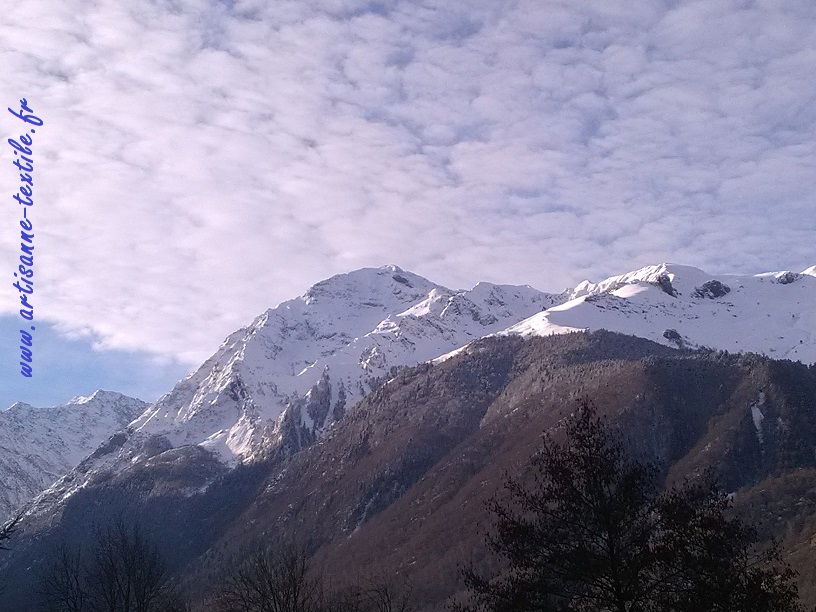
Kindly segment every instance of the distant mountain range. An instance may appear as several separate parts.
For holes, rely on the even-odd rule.
[[[347,539],[361,529],[389,541],[391,564],[411,573],[406,550],[420,556],[421,542],[446,529],[445,512],[465,512],[466,496],[485,497],[472,477],[487,469],[489,490],[496,491],[499,471],[528,456],[542,428],[552,426],[578,395],[595,397],[615,419],[644,435],[645,451],[670,465],[669,475],[693,473],[709,460],[718,461],[734,490],[793,469],[816,469],[813,453],[806,449],[816,428],[812,368],[710,352],[750,352],[812,364],[816,361],[816,266],[800,272],[713,276],[695,268],[664,263],[550,295],[529,287],[481,283],[469,291],[453,291],[395,266],[361,270],[323,280],[300,297],[278,305],[226,339],[215,355],[152,406],[108,393],[106,407],[79,400],[50,410],[76,418],[88,409],[87,426],[100,440],[79,443],[69,427],[51,426],[50,443],[66,450],[25,487],[13,480],[24,472],[0,458],[0,475],[18,494],[7,502],[8,509],[38,490],[23,527],[30,543],[8,558],[9,572],[34,561],[49,541],[43,530],[77,538],[87,532],[89,507],[97,520],[121,511],[152,523],[191,583],[242,542],[275,537],[271,525],[293,532],[307,524],[320,540],[318,556],[336,563],[344,555],[360,555],[362,568],[375,554]],[[449,552],[450,561],[478,548],[474,535],[452,531],[464,549]],[[440,567],[448,586],[422,596],[434,602],[451,594],[450,571]],[[537,337],[600,330],[629,334],[578,335],[546,340]],[[516,443],[508,431],[531,427]],[[40,422],[29,415],[16,421],[19,427]]]
[[[76,397],[59,406],[47,408],[38,408],[19,402],[0,413],[0,520],[4,520],[20,507],[73,468],[116,432],[123,429],[147,408],[148,403],[113,392],[98,391],[89,397]]]

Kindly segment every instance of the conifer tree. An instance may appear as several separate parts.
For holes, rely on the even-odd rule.
[[[708,477],[661,493],[656,465],[633,459],[587,402],[565,423],[565,440],[559,444],[546,434],[541,449],[532,459],[533,484],[508,478],[509,502],[493,500],[489,508],[496,519],[495,533],[487,537],[489,548],[504,559],[506,569],[499,577],[487,578],[471,569],[463,573],[470,595],[469,604],[454,606],[459,609],[501,612],[541,611],[626,612],[792,612],[800,610],[793,571],[781,561],[776,549],[757,551],[757,532],[730,515],[731,502]]]

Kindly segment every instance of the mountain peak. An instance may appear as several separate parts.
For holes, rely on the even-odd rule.
[[[777,358],[816,362],[816,318],[812,313],[812,304],[816,303],[816,275],[775,272],[754,275],[736,274],[712,275],[698,268],[668,263],[643,268],[594,283],[585,280],[568,293],[563,303],[516,325],[502,333],[524,335],[546,335],[575,331],[603,329],[642,337],[667,345],[682,348],[706,347],[737,352],[758,352]]]
[[[75,396],[63,405],[78,405],[85,404],[96,401],[99,402],[117,402],[122,400],[142,402],[136,398],[131,398],[119,392],[98,389],[88,396]]]
[[[5,410],[0,412],[0,413],[5,412],[11,414],[20,411],[33,410],[37,410],[34,406],[25,402],[18,401],[13,404]]]
[[[98,391],[88,397],[80,396],[58,406],[40,408],[18,401],[8,410],[0,413],[0,474],[3,474],[4,485],[0,492],[0,522],[16,509],[70,470],[114,433],[124,428],[148,407],[146,403],[116,392]]]
[[[321,435],[348,408],[378,384],[393,368],[427,361],[489,333],[498,331],[553,304],[551,297],[528,286],[519,287],[481,283],[470,291],[453,291],[393,264],[374,268],[364,268],[331,277],[312,286],[303,296],[283,302],[260,316],[248,327],[230,336],[215,355],[134,423],[139,436],[162,435],[175,445],[199,444],[213,451],[227,461],[253,456],[264,445],[289,445],[288,439]]]
[[[417,293],[423,295],[427,294],[430,290],[439,286],[420,276],[392,265],[388,265],[377,268],[363,268],[346,273],[338,274],[317,283],[310,288],[301,298],[308,304],[321,299],[332,298],[330,299],[344,298],[357,303],[372,302],[375,298],[396,295],[406,297],[406,293],[413,295]],[[283,304],[292,304],[292,300]]]

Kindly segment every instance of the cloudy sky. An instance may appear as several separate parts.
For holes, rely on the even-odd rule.
[[[695,265],[713,273],[800,270],[816,263],[816,76],[816,5],[810,0],[380,0],[29,0],[0,15],[1,106],[17,108],[22,97],[44,122],[33,137],[35,258],[35,371],[31,380],[19,375],[19,293],[12,285],[18,261],[21,206],[12,197],[21,186],[14,148],[4,142],[0,175],[0,273],[7,281],[0,295],[0,407],[21,399],[43,406],[104,386],[152,400],[215,350],[225,336],[267,309],[335,273],[392,262],[450,287],[469,287],[481,280],[526,284],[551,291],[663,261]],[[31,127],[5,111],[3,137],[17,139]]]

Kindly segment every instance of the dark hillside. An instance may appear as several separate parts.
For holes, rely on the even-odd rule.
[[[741,512],[759,523],[763,537],[776,537],[808,580],[813,572],[816,522],[816,370],[798,364],[717,352],[680,352],[637,338],[604,332],[529,339],[493,338],[480,341],[445,362],[406,369],[351,409],[327,436],[299,452],[228,472],[202,451],[171,449],[113,479],[99,478],[95,484],[70,500],[47,529],[29,523],[16,550],[5,556],[7,581],[20,585],[36,573],[38,558],[61,537],[79,539],[105,516],[124,515],[140,519],[161,542],[186,585],[202,599],[224,566],[263,543],[296,542],[307,545],[316,563],[338,585],[366,576],[398,573],[412,581],[416,598],[427,609],[438,609],[460,588],[457,567],[472,560],[488,566],[481,533],[486,527],[485,500],[499,493],[506,474],[523,475],[528,459],[538,447],[542,431],[554,429],[582,398],[589,398],[620,432],[636,455],[659,462],[668,483],[697,475],[710,466],[717,470]],[[25,597],[16,589],[15,606],[3,610],[26,610]]]
[[[491,339],[444,363],[408,370],[362,402],[326,440],[287,461],[285,472],[271,479],[260,496],[220,544],[218,559],[259,538],[296,537],[310,541],[323,568],[340,581],[388,569],[408,575],[416,584],[419,597],[436,607],[457,588],[457,565],[484,554],[480,532],[485,523],[484,500],[500,489],[505,472],[516,473],[538,446],[541,432],[554,426],[585,396],[612,418],[637,454],[661,462],[670,481],[699,473],[715,465],[729,490],[752,487],[767,477],[801,464],[801,455],[791,449],[806,447],[816,430],[805,415],[814,408],[797,389],[813,384],[813,371],[797,364],[772,362],[764,358],[717,353],[682,353],[635,338],[601,332],[529,340]],[[750,409],[764,393],[766,415],[761,424],[762,442]],[[800,424],[784,429],[786,421]]]

